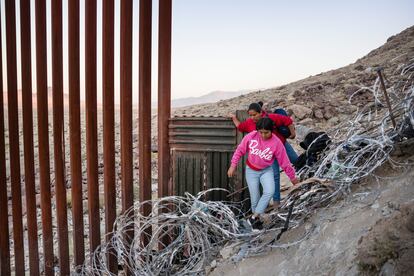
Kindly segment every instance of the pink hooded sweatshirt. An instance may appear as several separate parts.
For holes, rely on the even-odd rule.
[[[292,167],[289,160],[284,146],[280,140],[273,134],[271,138],[264,140],[258,131],[253,131],[246,135],[238,146],[232,158],[231,163],[231,167],[236,167],[241,157],[248,153],[247,163],[251,165],[260,170],[272,165],[275,159],[277,159],[280,166],[285,172],[291,181],[295,178],[295,171]]]

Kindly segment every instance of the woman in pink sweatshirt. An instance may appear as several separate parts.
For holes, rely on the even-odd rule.
[[[230,167],[228,171],[228,176],[231,177],[234,175],[237,165],[241,157],[248,153],[248,157],[246,161],[246,179],[250,193],[251,207],[253,215],[249,220],[253,228],[257,229],[261,229],[262,225],[260,220],[260,216],[265,210],[275,191],[275,187],[272,164],[276,159],[291,181],[294,185],[299,182],[295,175],[295,171],[292,167],[289,160],[284,146],[280,140],[272,132],[274,128],[274,122],[269,118],[265,117],[260,119],[256,125],[256,131],[253,131],[246,135],[238,146],[232,158]],[[261,197],[259,187],[261,182],[263,189],[263,194]]]

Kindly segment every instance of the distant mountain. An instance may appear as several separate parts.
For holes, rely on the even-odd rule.
[[[210,103],[228,99],[252,92],[253,90],[243,89],[245,90],[233,91],[214,91],[199,97],[190,97],[175,99],[173,99],[171,104],[173,108],[182,107],[199,104]],[[157,102],[153,102],[152,105],[153,108],[157,108]]]

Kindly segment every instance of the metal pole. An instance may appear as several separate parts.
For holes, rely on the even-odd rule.
[[[104,186],[105,208],[105,230],[107,243],[112,238],[112,234],[107,234],[113,232],[113,226],[116,216],[116,197],[115,174],[115,145],[114,88],[114,0],[106,0],[102,2],[103,19],[102,36],[102,59],[103,69],[102,73],[103,103],[103,122],[104,166]],[[116,251],[112,250],[107,254],[108,262],[108,267],[110,272],[117,274]]]
[[[396,128],[396,122],[392,112],[392,109],[388,95],[385,85],[382,73],[383,68],[380,67],[376,69],[376,71],[378,74],[380,81],[384,94],[386,100],[387,106],[389,110],[390,116],[394,129]]]
[[[80,37],[79,28],[79,0],[72,0],[68,2],[68,23],[69,63],[69,113],[70,135],[70,154],[71,184],[73,223],[73,239],[74,261],[75,267],[84,263],[84,234],[83,211],[82,196],[83,198],[82,187],[82,170],[81,135],[80,106],[80,50],[79,41]]]
[[[38,241],[37,225],[36,202],[35,180],[34,163],[33,130],[32,90],[31,51],[31,39],[30,0],[20,0],[21,44],[21,62],[22,84],[23,119],[24,152],[25,184],[26,192],[27,220],[27,226],[29,245],[29,259],[30,275],[39,275],[39,264]]]
[[[17,275],[24,275],[25,271],[24,258],[23,228],[22,217],[20,169],[19,131],[18,120],[18,107],[17,84],[16,44],[15,11],[15,0],[11,0],[9,1],[5,1],[6,29],[7,68],[7,81],[8,87],[7,91],[8,99],[8,104],[9,136],[10,158],[10,175],[11,183],[12,205],[13,232],[15,260],[15,271]]]
[[[87,158],[87,172],[88,194],[89,220],[90,225],[89,229],[90,235],[90,252],[94,251],[100,244],[100,224],[99,201],[98,163],[97,140],[97,109],[96,62],[96,31],[97,9],[96,0],[88,0],[85,6],[85,84],[86,116],[86,122]]]
[[[10,262],[10,252],[9,229],[9,223],[8,208],[9,202],[7,192],[6,167],[5,152],[5,142],[4,135],[5,131],[4,124],[4,113],[3,90],[3,69],[1,65],[0,70],[0,137],[0,261],[0,275],[11,275]],[[0,39],[0,53],[2,53],[2,43]],[[2,55],[0,55],[0,64],[3,64]],[[2,37],[1,34],[1,27],[0,30],[0,38]]]
[[[59,258],[60,274],[65,275],[70,273],[68,234],[66,188],[65,173],[64,138],[64,119],[63,114],[64,110],[63,95],[63,70],[62,35],[62,0],[53,0],[51,4],[52,16],[51,14],[52,22],[52,77],[53,95],[52,99],[53,103],[53,127],[54,149],[55,177],[55,184],[58,234],[59,242]]]
[[[47,76],[47,56],[46,33],[46,0],[36,0],[35,10],[36,14],[35,18],[36,36],[36,54],[37,94],[38,138],[39,147],[40,187],[41,200],[43,241],[44,263],[45,264],[44,271],[44,275],[54,275],[54,259],[52,221],[51,200],[50,175],[49,141],[48,118],[48,99]]]
[[[122,199],[122,211],[125,212],[133,205],[134,196],[133,189],[133,169],[132,126],[132,32],[133,0],[121,0],[121,21],[120,25],[121,29],[120,40],[120,44],[121,56],[120,61],[121,115],[121,173],[122,181],[121,185]],[[134,228],[132,226],[127,228],[124,235],[125,247],[129,248],[134,236]],[[127,276],[133,274],[128,268],[128,264],[124,264],[124,270]],[[133,220],[133,212],[129,212],[129,220]]]
[[[171,32],[172,10],[172,0],[159,1],[159,25],[158,76],[158,159],[158,199],[169,195],[170,168],[171,168],[170,160],[169,129],[169,121],[171,114]],[[169,242],[166,235],[160,241],[160,248],[162,248]],[[165,210],[161,208],[158,212],[162,212]],[[163,234],[166,234],[167,229],[164,229]]]
[[[152,4],[152,0],[140,0],[139,31],[139,169],[140,201],[142,202],[151,199],[151,56]],[[150,204],[147,204],[142,207],[141,213],[146,217],[151,212],[151,208]],[[147,244],[152,230],[149,228],[145,231],[147,235],[142,235],[143,244]]]
[[[172,10],[172,0],[166,0],[164,1],[160,1],[159,8],[159,36],[158,81],[158,197],[160,198],[168,195],[168,183],[170,179],[170,160],[169,131],[169,121],[171,114],[171,32]]]

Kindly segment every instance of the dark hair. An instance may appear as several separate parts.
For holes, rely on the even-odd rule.
[[[256,124],[256,130],[260,130],[262,129],[272,131],[274,130],[274,124],[273,120],[267,117],[264,117],[260,119],[259,120]]]
[[[263,104],[264,103],[260,102],[258,103],[251,103],[248,108],[248,111],[253,110],[259,113],[263,112],[262,111],[262,106]],[[261,104],[259,103],[263,103],[262,104]]]

